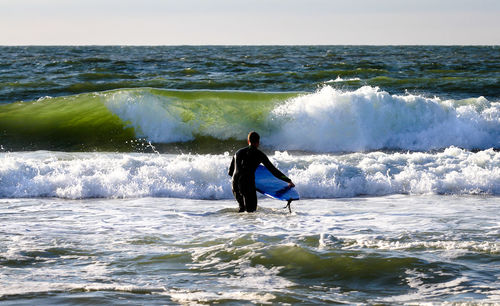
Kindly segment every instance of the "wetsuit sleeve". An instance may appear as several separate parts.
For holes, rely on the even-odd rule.
[[[292,182],[291,181],[291,180],[275,167],[270,161],[266,155],[262,152],[261,153],[261,161],[264,166],[276,177],[288,183]]]
[[[228,175],[231,176],[233,176],[235,164],[235,159],[233,155],[233,157],[228,171]]]

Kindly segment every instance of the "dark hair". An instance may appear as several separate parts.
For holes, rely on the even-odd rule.
[[[255,144],[259,142],[260,142],[260,137],[258,133],[254,131],[253,131],[248,134],[248,140],[250,143],[251,144]]]

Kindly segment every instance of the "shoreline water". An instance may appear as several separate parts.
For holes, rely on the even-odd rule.
[[[277,201],[262,199],[257,214],[237,213],[236,203],[231,200],[212,201],[164,198],[63,200],[58,198],[1,200],[3,243],[2,301],[17,304],[29,301],[41,304],[111,302],[137,302],[151,304],[251,302],[256,303],[348,303],[499,302],[497,261],[500,248],[498,237],[500,229],[495,212],[500,203],[498,197],[458,196],[395,196],[305,200],[295,202],[292,215]]]

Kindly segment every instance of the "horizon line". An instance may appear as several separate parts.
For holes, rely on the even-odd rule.
[[[305,46],[303,47],[312,46],[372,46],[376,47],[389,46],[457,46],[474,46],[495,47],[500,46],[500,44],[403,44],[338,44],[326,44],[320,43],[322,44],[0,44],[0,47],[70,47],[83,46],[91,47],[95,46],[110,47],[123,47],[127,46],[134,47],[187,47],[191,46],[196,47],[201,46],[212,47],[222,47],[227,46],[234,47],[239,46],[243,47],[278,46]]]

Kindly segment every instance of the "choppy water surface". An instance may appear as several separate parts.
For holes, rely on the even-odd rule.
[[[424,196],[391,196],[387,197],[326,200],[303,200],[293,205],[293,215],[273,200],[262,200],[260,210],[254,214],[238,214],[232,201],[185,200],[150,198],[123,200],[85,200],[35,199],[3,200],[1,208],[2,254],[1,297],[4,302],[19,303],[144,303],[148,304],[252,302],[259,303],[392,303],[423,301],[475,301],[500,302],[499,279],[500,224],[496,212],[500,203],[496,197]]]
[[[239,46],[122,47],[118,46],[102,47],[98,46],[80,47],[34,47],[0,47],[0,102],[12,102],[22,100],[32,100],[47,96],[57,96],[124,88],[150,87],[168,89],[194,89],[269,91],[313,91],[326,84],[349,90],[356,89],[363,85],[378,86],[393,94],[403,94],[407,91],[413,94],[436,95],[443,98],[499,97],[500,55],[498,46],[295,46]]]

